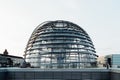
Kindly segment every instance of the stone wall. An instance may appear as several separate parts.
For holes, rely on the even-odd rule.
[[[117,69],[112,69],[111,72],[111,77],[110,75],[111,79],[112,80],[120,80],[120,69],[119,68]]]
[[[35,68],[29,68],[31,69],[25,68],[19,68],[17,69],[3,69],[1,70],[0,68],[0,80],[120,80],[120,73],[116,72],[119,70],[114,71],[116,70],[106,69],[71,69],[73,70],[69,69],[63,69],[49,70],[51,69],[43,70]]]
[[[8,71],[4,70],[1,70],[0,68],[0,80],[7,80],[6,73]]]

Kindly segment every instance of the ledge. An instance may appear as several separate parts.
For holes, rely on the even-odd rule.
[[[61,71],[65,72],[63,71],[68,72],[72,72],[70,71],[75,72],[108,72],[113,71],[113,72],[118,70],[114,70],[103,68],[90,68],[76,69],[47,69],[33,68],[0,68],[0,71],[7,71],[20,72],[27,72],[25,71],[30,72],[42,72],[40,71],[44,72],[43,71],[49,72],[53,71],[51,72],[63,72]],[[120,73],[120,70],[119,71]]]

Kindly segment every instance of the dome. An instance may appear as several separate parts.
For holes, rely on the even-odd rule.
[[[97,57],[93,43],[90,38],[88,34],[87,34],[85,30],[84,30],[79,26],[73,23],[68,21],[58,20],[56,21],[47,21],[37,26],[31,35],[31,36],[27,44],[25,51],[25,58],[26,62],[28,62],[34,67],[38,67],[43,69],[48,68],[54,69],[55,68],[75,68],[90,67],[94,66],[96,62],[96,57]]]

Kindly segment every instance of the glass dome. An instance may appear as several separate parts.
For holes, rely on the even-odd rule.
[[[95,66],[96,60],[97,55],[95,53],[95,49],[93,44],[88,34],[79,26],[73,23],[68,21],[58,20],[56,21],[48,21],[41,24],[36,28],[35,29],[32,34],[30,38],[26,47],[25,54],[25,58],[27,63],[28,61],[33,67],[46,68],[75,68],[90,67]]]

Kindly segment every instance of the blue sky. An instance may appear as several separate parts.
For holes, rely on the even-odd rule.
[[[94,44],[98,55],[105,55],[109,54],[120,53],[120,46],[119,48],[120,40],[120,4],[120,0],[0,0],[0,53],[1,53],[5,50],[3,49],[8,49],[9,54],[23,56],[26,45],[29,38],[33,30],[41,23],[45,21],[56,20],[67,20],[77,24],[80,26],[88,33],[92,40]]]

